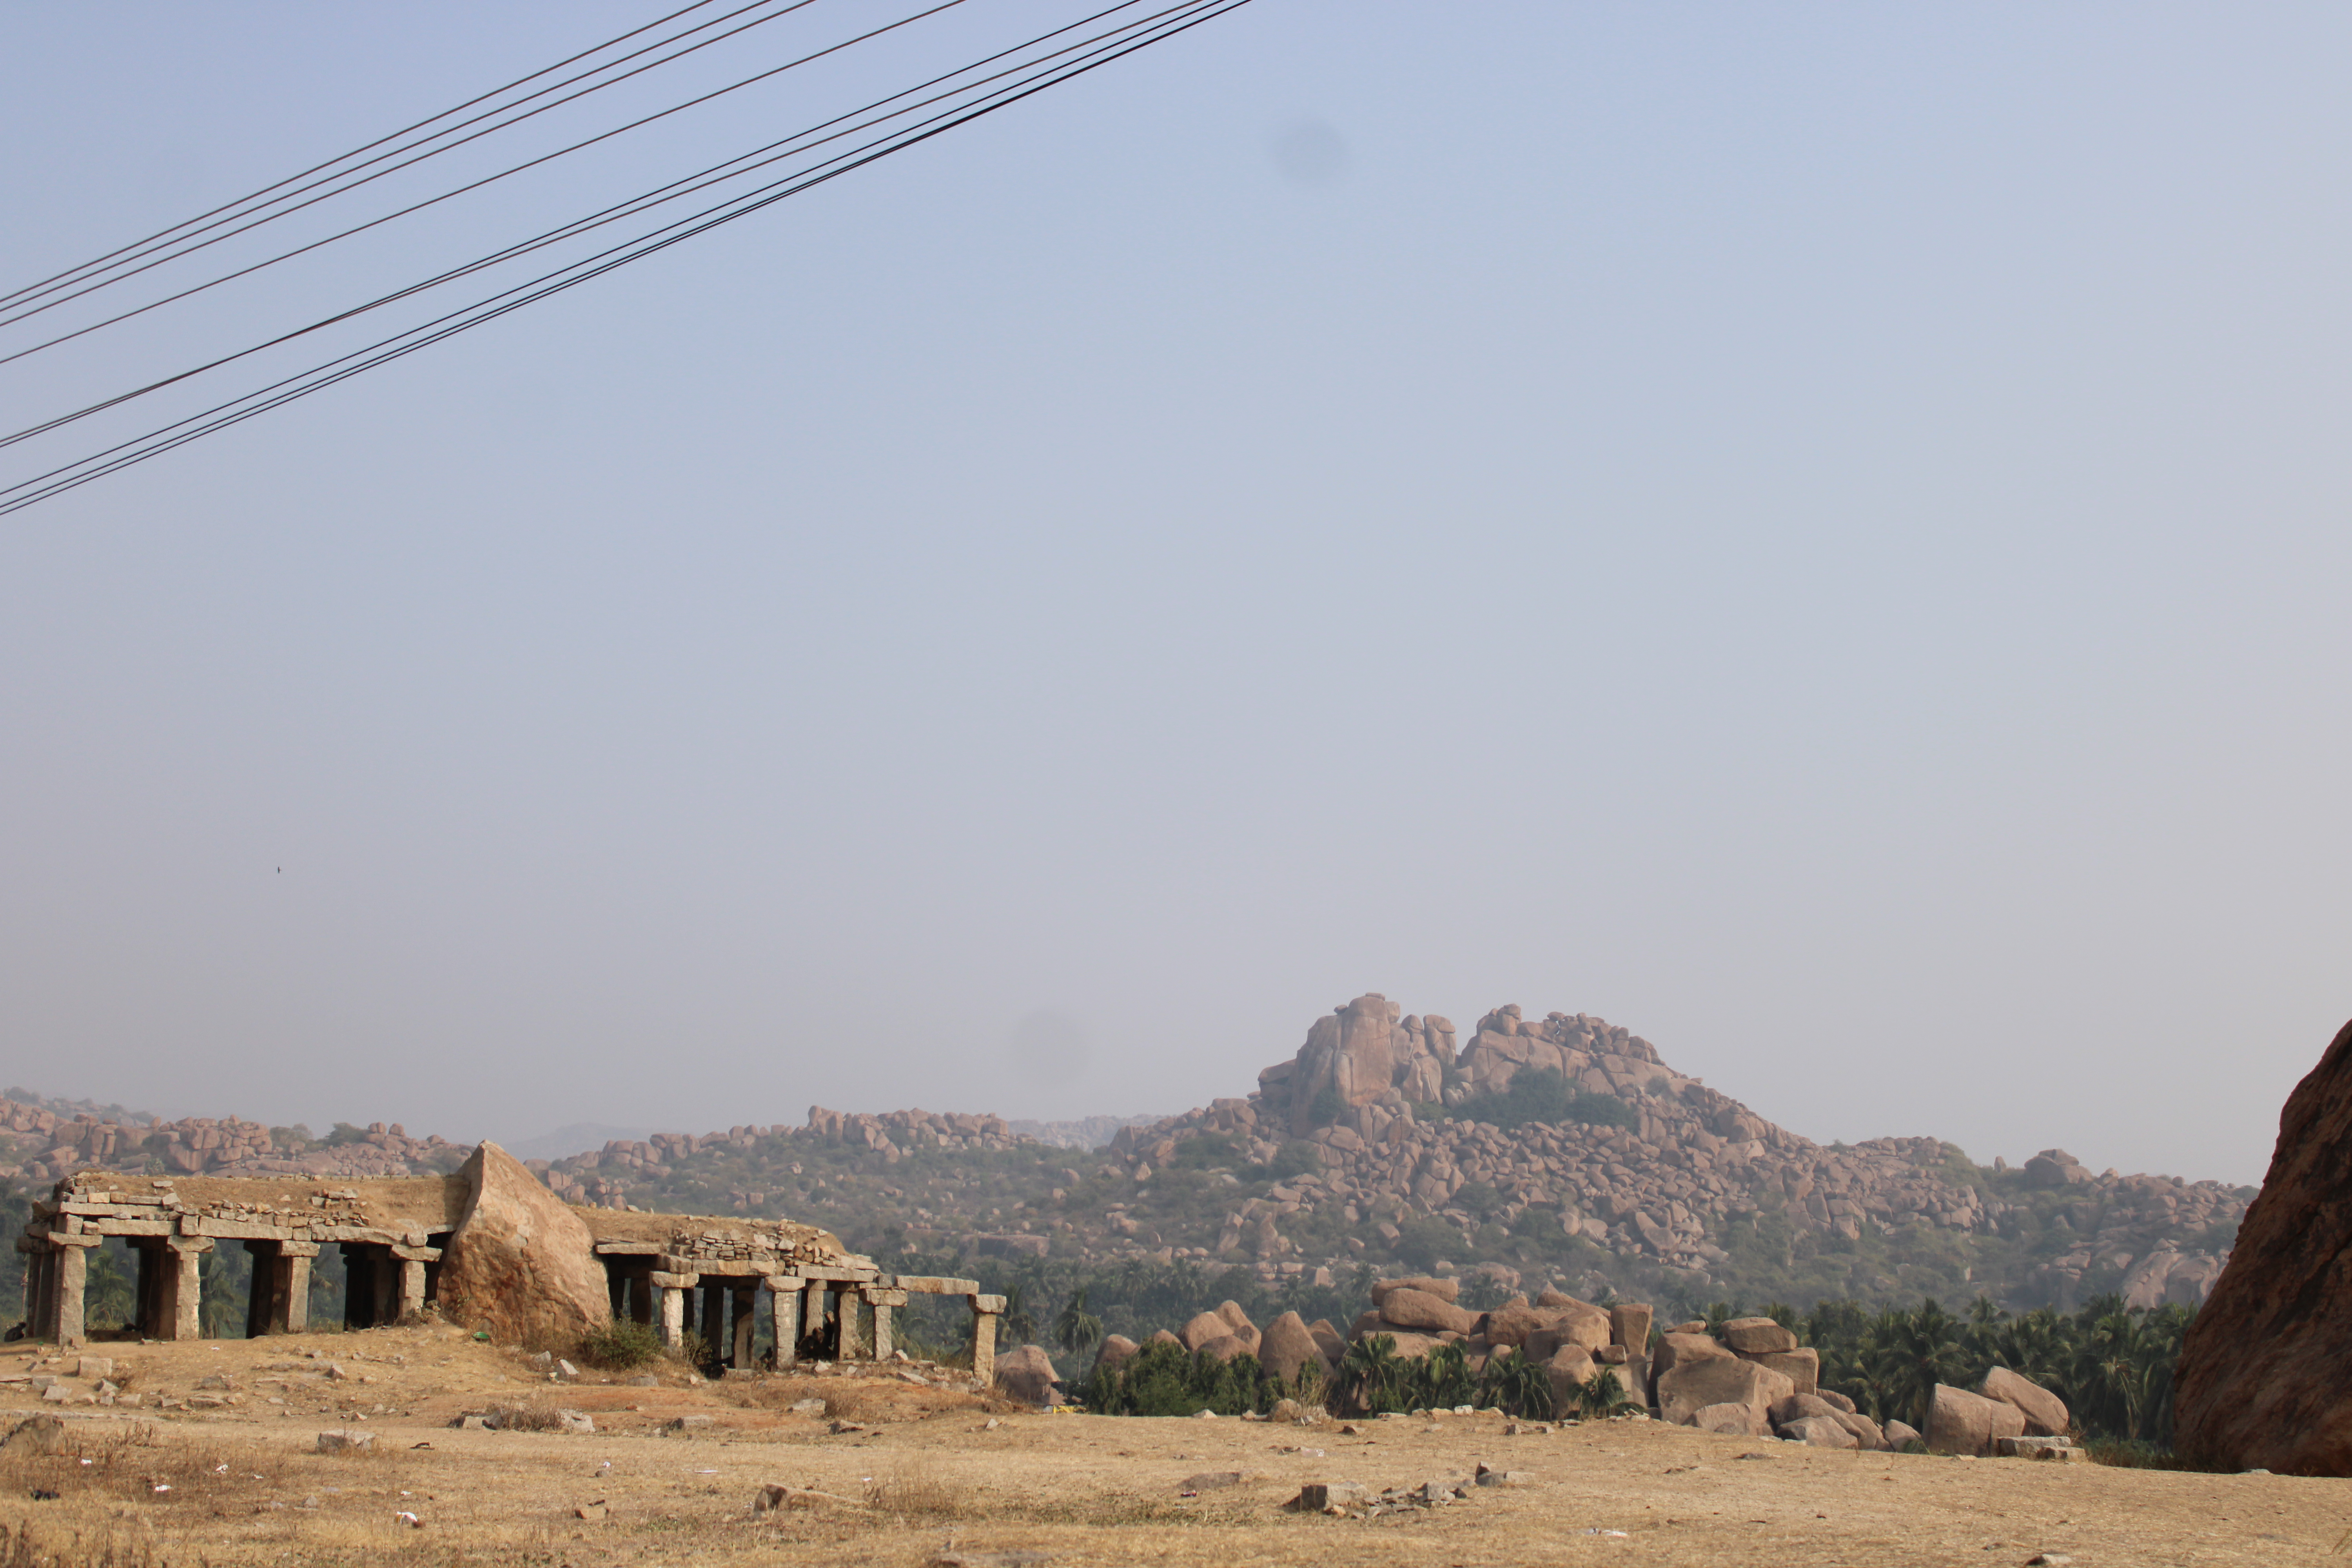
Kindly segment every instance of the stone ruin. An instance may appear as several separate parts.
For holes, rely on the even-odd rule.
[[[138,1257],[135,1326],[142,1338],[193,1341],[199,1335],[202,1258],[225,1241],[242,1245],[254,1258],[246,1323],[248,1337],[307,1330],[310,1264],[324,1245],[340,1247],[346,1269],[346,1328],[386,1325],[427,1309],[511,1341],[574,1337],[625,1318],[650,1326],[672,1348],[695,1331],[724,1368],[751,1370],[759,1319],[772,1321],[777,1363],[791,1364],[807,1347],[835,1360],[892,1357],[895,1313],[915,1294],[963,1296],[971,1310],[970,1342],[976,1379],[992,1377],[997,1319],[1005,1302],[968,1279],[887,1274],[823,1230],[790,1223],[577,1207],[562,1202],[500,1147],[484,1142],[455,1174],[328,1183],[296,1178],[137,1176],[84,1169],[58,1180],[16,1243],[26,1259],[27,1334],[68,1346],[87,1342],[87,1253],[111,1237],[123,1237]]]

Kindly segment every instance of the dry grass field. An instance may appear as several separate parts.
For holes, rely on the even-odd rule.
[[[2047,1553],[2084,1565],[2352,1562],[2352,1482],[1825,1452],[1626,1420],[1513,1433],[1500,1415],[1403,1418],[1311,1427],[1233,1420],[1139,1420],[1017,1412],[949,1385],[919,1385],[897,1376],[788,1376],[702,1384],[667,1370],[654,1387],[596,1373],[558,1387],[520,1355],[428,1327],[182,1345],[100,1344],[138,1407],[44,1403],[26,1381],[0,1382],[0,1426],[44,1410],[65,1420],[62,1446],[42,1454],[27,1440],[0,1447],[0,1568],[48,1564],[540,1564],[868,1563],[1276,1564],[2012,1564]],[[1377,1489],[1467,1479],[1481,1462],[1521,1479],[1443,1506],[1367,1519],[1291,1513],[1281,1507],[1307,1482],[1358,1482]],[[596,1432],[457,1429],[454,1420],[500,1405],[519,1413],[586,1412]],[[69,1370],[73,1356],[0,1355],[0,1378]],[[319,1454],[320,1431],[371,1432],[368,1452]],[[793,1489],[786,1505],[755,1512],[752,1500],[768,1485]],[[1236,1484],[1187,1486],[1238,1471]]]

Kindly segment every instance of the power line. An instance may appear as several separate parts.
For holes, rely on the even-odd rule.
[[[12,446],[240,360],[462,277],[713,186],[930,106],[970,93],[1022,69],[1034,69],[1050,60],[1097,47],[1125,33],[1147,28],[1206,4],[1206,0],[1181,0],[1178,5],[1123,23],[1105,32],[990,76],[979,77],[950,89],[882,115],[873,112],[897,100],[975,72],[1005,58],[1034,49],[1054,39],[1141,4],[1145,0],[1119,0],[1118,4],[901,91],[646,193],[373,300],[355,306],[223,357],[0,437],[0,448]],[[873,117],[820,138],[817,134],[863,115]],[[755,189],[751,195],[772,188],[781,181]],[[672,225],[650,232],[658,236]],[[745,165],[722,174],[734,164]]]
[[[299,202],[276,212],[254,217],[253,222],[244,223],[241,226],[227,228],[225,232],[213,234],[211,237],[195,241],[191,235],[191,243],[182,244],[177,240],[167,241],[164,245],[152,247],[148,249],[136,251],[132,254],[122,257],[121,260],[115,261],[101,268],[98,271],[111,271],[115,274],[110,277],[100,277],[97,272],[92,272],[82,278],[69,279],[64,282],[57,283],[52,286],[41,287],[29,291],[19,291],[25,297],[9,301],[0,301],[0,308],[14,309],[19,306],[30,306],[27,308],[19,310],[16,315],[0,318],[0,327],[12,325],[49,310],[123,281],[173,260],[179,259],[195,252],[264,226],[322,202],[397,172],[422,163],[501,130],[504,130],[530,118],[567,103],[572,102],[646,71],[668,63],[677,58],[733,37],[752,27],[776,19],[803,8],[809,5],[814,4],[815,0],[793,0],[793,3],[783,5],[782,9],[775,11],[765,16],[759,17],[738,27],[679,50],[675,54],[657,60],[651,61],[622,75],[583,89],[566,98],[559,99],[515,115],[510,119],[497,124],[488,126],[469,135],[462,137],[443,146],[421,153],[416,156],[378,170],[374,173],[352,179],[347,184],[311,197],[308,200]],[[275,205],[306,191],[315,189],[318,185],[331,184],[335,180],[343,178],[347,175],[355,173],[358,168],[366,168],[372,164],[383,162],[386,158],[394,157],[403,153],[413,151],[427,142],[453,133],[467,125],[478,123],[480,120],[488,118],[493,114],[502,112],[517,105],[507,105],[497,110],[492,110],[469,121],[462,121],[457,125],[433,133],[404,148],[399,148],[356,166],[354,170],[347,170],[321,180],[314,182],[310,185],[299,186],[295,190],[272,198],[261,206]],[[615,131],[578,144],[573,147],[563,149],[562,153],[552,153],[519,167],[528,168],[538,163],[543,163],[552,158],[593,143],[628,130],[635,129],[638,126],[663,118],[667,114],[677,112],[680,110],[721,95],[725,92],[734,90],[735,87],[749,85],[749,81],[755,81],[792,67],[786,66],[753,78],[745,82],[740,82],[730,88],[706,95],[702,98],[691,100],[688,103],[677,106],[671,110],[666,110]],[[677,36],[684,37],[690,33],[722,22],[772,3],[772,0],[753,0],[753,4],[698,26]],[[261,211],[261,207],[254,207],[246,212],[235,214],[193,230],[194,234],[203,234],[221,227],[225,225],[237,222],[242,217],[250,216]],[[581,80],[622,62],[616,61],[594,68],[565,82],[556,84],[530,96],[533,98],[542,96],[547,92],[559,90],[563,87]],[[323,244],[331,243],[331,239],[344,237],[350,233],[359,232],[358,228],[332,237],[329,240],[318,242],[290,254],[300,254],[302,250],[313,249]],[[946,0],[933,9],[944,9],[953,5],[961,4],[964,0]],[[445,199],[449,195],[461,193],[452,192],[426,202],[418,204],[419,207],[434,205],[435,201]],[[57,297],[47,299],[46,302],[36,305],[30,304],[30,300],[41,298],[46,295],[53,295]],[[114,318],[118,321],[131,315],[143,313],[143,310],[126,312],[124,317]],[[404,216],[404,212],[417,210],[415,206],[391,216]],[[213,286],[209,284],[184,292],[190,293],[202,291],[202,288]],[[375,226],[374,223],[360,226],[360,229]],[[153,253],[158,250],[166,250],[170,253],[157,256]],[[71,289],[70,292],[58,293],[58,289]],[[112,324],[111,321],[97,324],[100,326]],[[623,57],[623,60],[636,58],[633,55]],[[81,333],[67,333],[67,337],[78,336]],[[795,65],[807,62],[802,60],[792,63]],[[140,265],[132,266],[129,264],[137,260]],[[232,273],[231,277],[241,276],[241,273]],[[488,179],[476,184],[488,184]],[[171,297],[174,299],[185,296],[184,294]],[[179,248],[172,249],[173,245],[179,245]],[[257,267],[245,270],[259,270]],[[529,102],[530,99],[526,98],[520,102]],[[168,299],[157,304],[170,302]],[[467,185],[460,190],[473,188]],[[387,219],[381,219],[376,222],[390,221]],[[675,38],[662,42],[674,42]],[[504,175],[498,175],[490,177],[494,179]],[[215,279],[215,283],[226,279]],[[513,173],[517,170],[509,170],[505,173]],[[94,331],[95,327],[83,330]],[[636,52],[641,54],[647,51],[641,50]],[[87,286],[76,287],[77,283]],[[888,27],[878,31],[888,31]],[[37,347],[45,347],[49,345],[44,344]],[[661,46],[657,45],[648,47],[656,47]],[[152,256],[152,259],[143,259]],[[270,265],[263,262],[262,266]],[[38,352],[37,350],[26,352]],[[144,309],[154,308],[151,306]]]
[[[1164,19],[1140,34],[1091,51],[883,140],[243,396],[0,490],[0,515],[6,515],[276,408],[731,222],[1011,105],[1238,9],[1252,0],[1201,0],[1163,14]],[[1101,38],[1135,34],[1134,26],[1114,29]]]
[[[624,34],[483,94],[243,196],[37,282],[0,294],[0,304],[5,304],[32,291],[97,267],[123,253],[166,237],[204,220],[255,202],[283,186],[324,171],[527,83],[622,43],[634,37],[712,4],[719,0],[693,0],[692,4]]]

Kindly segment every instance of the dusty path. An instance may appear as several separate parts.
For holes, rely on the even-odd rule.
[[[140,1407],[42,1404],[27,1383],[0,1382],[0,1421],[44,1409],[67,1417],[67,1447],[48,1456],[0,1447],[0,1523],[189,1563],[929,1563],[944,1554],[1047,1553],[1055,1563],[1270,1563],[2012,1564],[2049,1552],[2084,1565],[2352,1562],[2352,1482],[1832,1453],[1626,1421],[1510,1434],[1498,1415],[1368,1421],[1353,1433],[1233,1420],[1133,1420],[996,1412],[967,1392],[897,1379],[765,1378],[744,1384],[634,1385],[621,1379],[551,1388],[525,1361],[446,1330],[413,1329],[185,1346],[110,1345]],[[1368,1520],[1292,1514],[1280,1507],[1308,1481],[1363,1483],[1376,1489],[1466,1479],[1480,1462],[1523,1479],[1438,1508]],[[581,1409],[597,1423],[594,1435],[452,1429],[450,1420],[495,1403]],[[373,1433],[372,1452],[337,1457],[311,1451],[329,1427]],[[751,1499],[769,1483],[830,1495],[755,1515]],[[33,1373],[19,1356],[0,1358],[0,1378]],[[831,1415],[790,1410],[809,1399],[829,1401]],[[1186,1486],[1235,1471],[1238,1484]],[[157,1410],[198,1396],[218,1405]]]

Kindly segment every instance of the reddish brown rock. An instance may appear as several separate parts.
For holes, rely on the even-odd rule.
[[[459,1172],[467,1184],[467,1207],[446,1247],[437,1283],[444,1314],[467,1326],[488,1330],[499,1341],[517,1343],[569,1342],[611,1321],[609,1286],[587,1225],[520,1163],[493,1142],[483,1142]]]
[[[2263,1185],[2242,1222],[2230,1259],[2187,1332],[2176,1388],[2175,1447],[2183,1459],[2200,1468],[2233,1470],[2260,1468],[2284,1474],[2352,1477],[2352,1391],[2342,1373],[2352,1361],[2352,1185],[2344,1176],[2352,1167],[2352,1024],[2347,1024],[2284,1103],[2277,1144]]]
[[[2030,1436],[2065,1436],[2070,1428],[2070,1413],[2063,1401],[2012,1370],[1997,1365],[1989,1370],[1978,1391],[1985,1396],[2017,1407],[2025,1419],[2024,1434]]]
[[[1733,1320],[1724,1324],[1720,1338],[1727,1349],[1741,1354],[1781,1352],[1796,1350],[1798,1346],[1796,1334],[1771,1319],[1759,1317]]]
[[[1058,1377],[1045,1351],[1033,1343],[996,1356],[994,1375],[996,1390],[1010,1398],[1039,1407],[1050,1407],[1061,1402],[1061,1395],[1055,1385]]]
[[[1639,1304],[1620,1304],[1608,1309],[1611,1330],[1611,1342],[1624,1346],[1636,1355],[1646,1355],[1652,1335],[1654,1313],[1651,1306]]]
[[[1189,1351],[1198,1352],[1212,1341],[1231,1336],[1234,1331],[1232,1324],[1216,1312],[1202,1311],[1189,1321],[1178,1333],[1178,1337]]]
[[[1231,1332],[1245,1341],[1254,1354],[1260,1342],[1260,1331],[1236,1302],[1229,1300],[1220,1304],[1215,1313],[1229,1325]]]
[[[1251,1343],[1240,1336],[1227,1333],[1205,1340],[1196,1350],[1195,1353],[1201,1357],[1222,1364],[1230,1362],[1239,1355],[1254,1353]]]
[[[1347,1342],[1327,1320],[1318,1319],[1307,1328],[1328,1364],[1336,1366],[1345,1354]]]
[[[1574,1410],[1580,1389],[1595,1373],[1596,1365],[1589,1352],[1580,1346],[1569,1345],[1559,1349],[1544,1364],[1550,1384],[1555,1413],[1563,1417]]]
[[[1675,1332],[1661,1335],[1653,1359],[1652,1374],[1654,1380],[1661,1380],[1682,1364],[1704,1361],[1727,1361],[1737,1359],[1709,1334]]]
[[[1372,1288],[1371,1294],[1374,1306],[1379,1306],[1392,1290],[1410,1289],[1437,1298],[1449,1304],[1458,1304],[1460,1285],[1459,1279],[1442,1279],[1425,1277],[1411,1277],[1402,1279],[1377,1281]]]
[[[1790,1381],[1783,1374],[1724,1352],[1716,1357],[1683,1360],[1654,1380],[1657,1405],[1664,1420],[1680,1425],[1692,1425],[1697,1412],[1710,1406],[1729,1404],[1748,1408],[1755,1436],[1767,1431],[1770,1406],[1795,1393]]]
[[[1801,1347],[1791,1351],[1749,1354],[1744,1357],[1789,1376],[1801,1393],[1811,1393],[1818,1387],[1819,1352],[1811,1347]]]
[[[1389,1291],[1381,1300],[1380,1310],[1382,1321],[1400,1329],[1426,1332],[1452,1331],[1466,1335],[1477,1321],[1477,1316],[1437,1297],[1417,1289],[1402,1288]]]
[[[1275,1320],[1264,1332],[1255,1353],[1263,1365],[1286,1381],[1295,1377],[1300,1366],[1310,1365],[1327,1373],[1330,1368],[1313,1333],[1296,1311],[1286,1311]]]
[[[1932,1392],[1925,1441],[1934,1453],[1982,1456],[1990,1454],[1995,1437],[2023,1436],[2024,1415],[2015,1406],[1948,1385],[1937,1384]]]
[[[1102,1342],[1091,1375],[1099,1376],[1115,1372],[1139,1352],[1140,1346],[1125,1335],[1109,1334]]]

